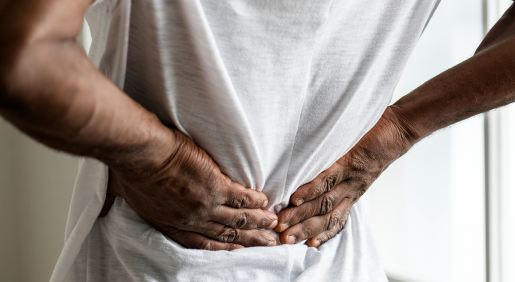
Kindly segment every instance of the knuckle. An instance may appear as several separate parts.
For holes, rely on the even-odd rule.
[[[301,236],[296,236],[299,238],[305,239],[312,238],[313,232],[312,228],[308,227],[303,227],[305,228],[301,229]]]
[[[179,220],[179,224],[183,226],[188,227],[194,226],[194,221],[190,219],[186,218],[182,218],[180,219]]]
[[[245,212],[241,212],[243,213],[239,213],[237,217],[235,217],[234,226],[236,228],[244,228],[250,223],[250,219],[249,215]]]
[[[380,159],[381,154],[376,150],[365,147],[362,147],[361,154],[362,163],[363,162],[367,162]]]
[[[330,233],[332,234],[331,238],[335,236],[342,230],[343,230],[344,227],[350,212],[351,211],[346,211],[340,218],[336,223],[334,227],[334,231]]]
[[[249,195],[242,195],[241,197],[240,195],[239,202],[239,207],[245,207],[249,205],[251,201],[250,200],[248,196]]]
[[[230,186],[232,182],[228,176],[222,174],[218,174],[217,182],[218,186],[223,187],[228,187]]]
[[[326,232],[324,233],[317,239],[320,243],[320,245],[324,244],[326,242],[330,239],[334,237],[334,235],[332,234],[328,234],[330,233]]]
[[[229,205],[235,208],[241,208],[247,206],[250,202],[250,200],[248,196],[246,195],[239,195],[231,198],[230,203]]]
[[[227,201],[227,205],[235,208],[238,208],[238,201],[237,201],[235,196],[230,196]]]
[[[336,201],[334,196],[330,194],[325,194],[321,199],[319,214],[322,215],[324,215],[330,212],[334,207],[336,203],[334,202]]]
[[[230,243],[235,241],[236,240],[240,237],[240,231],[229,227],[223,227],[218,233],[216,236],[216,239],[222,242]]]
[[[362,158],[358,157],[353,157],[355,158],[350,158],[348,162],[348,168],[351,175],[359,175],[364,171],[366,167],[366,163]]]
[[[324,181],[323,192],[327,192],[326,193],[332,190],[337,183],[337,178],[338,178],[336,174],[331,174],[326,177]]]
[[[343,229],[345,224],[345,221],[346,220],[342,219],[338,221],[336,225],[336,232],[335,234],[339,232]],[[334,238],[334,235],[333,236]]]
[[[331,238],[329,238],[326,236],[321,236],[321,237],[317,239],[320,243],[320,247],[322,245],[330,239]]]
[[[197,249],[209,250],[213,250],[213,244],[208,240],[202,240],[196,244],[194,248]]]
[[[350,210],[347,210],[344,214],[342,218],[343,225],[344,223],[345,225],[345,223],[347,220],[350,214]]]
[[[342,225],[343,224],[343,220],[341,216],[339,214],[335,213],[331,213],[329,216],[327,223],[326,230],[329,230],[336,226]]]

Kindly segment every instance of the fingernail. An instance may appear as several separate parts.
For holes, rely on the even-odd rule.
[[[295,244],[296,240],[294,236],[290,235],[288,235],[286,239],[286,244]]]
[[[272,229],[276,227],[278,223],[278,220],[274,220],[269,226],[268,229]]]
[[[269,241],[268,244],[268,246],[276,246],[276,242],[274,239],[273,241]]]
[[[317,248],[319,247],[321,243],[320,240],[315,240],[314,243],[314,247]]]
[[[302,199],[297,199],[296,202],[297,207],[298,206],[304,203],[304,200]]]
[[[268,203],[268,200],[266,200],[262,206],[262,208],[263,208],[267,207]]]
[[[277,232],[282,232],[288,228],[288,225],[287,225],[283,223],[282,223],[277,226],[279,226]]]

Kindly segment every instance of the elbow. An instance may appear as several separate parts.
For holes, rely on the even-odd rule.
[[[80,32],[84,14],[91,0],[64,1],[27,1],[7,0],[0,3],[0,108],[10,99],[12,89],[19,87],[21,82],[26,81],[19,69],[27,67],[27,61],[34,59],[35,52],[42,53],[41,45],[55,45],[61,42],[74,40]]]
[[[25,16],[28,12],[24,10],[30,5],[20,5],[12,1],[8,1],[0,6],[0,90],[0,107],[3,108],[8,98],[12,80],[12,75],[15,69],[21,53],[30,40],[31,34],[33,33],[35,25],[30,21],[27,20],[29,15]]]
[[[0,110],[3,110],[9,107],[13,98],[13,92],[16,87],[16,83],[23,79],[17,75],[20,63],[23,59],[23,55],[28,47],[28,43],[30,39],[29,32],[14,22],[14,26],[7,25],[0,29],[0,49]],[[6,13],[0,13],[0,17],[4,15]],[[0,23],[1,25],[6,23]]]
[[[12,82],[9,74],[13,72],[12,71],[13,67],[10,66],[5,63],[6,61],[0,59],[0,111],[5,110],[9,108],[10,100],[12,100],[11,95],[11,90],[13,87]]]
[[[8,0],[0,5],[0,112],[12,111],[28,103],[34,102],[34,95],[39,94],[46,89],[51,88],[49,84],[59,79],[54,75],[64,55],[75,48],[69,48],[74,42],[76,37],[80,32],[85,11],[92,1],[88,0],[66,1],[26,1]]]
[[[37,61],[44,56],[46,52],[42,52],[40,46],[33,44],[11,44],[10,48],[6,48],[0,47],[0,111],[4,112],[17,112],[24,108],[29,103],[33,100],[35,94],[40,93],[39,89],[44,89],[44,84],[41,83],[39,77],[45,75],[45,71]]]
[[[6,96],[3,85],[0,85],[0,111],[5,109],[7,105]]]
[[[13,44],[9,44],[12,46],[5,46],[0,47],[0,110],[7,110],[11,108],[14,101],[15,95],[15,89],[20,87],[17,85],[21,83],[22,79],[18,73],[19,58],[21,57],[21,48],[12,48]]]

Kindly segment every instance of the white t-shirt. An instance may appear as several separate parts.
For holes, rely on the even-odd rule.
[[[87,15],[93,38],[90,57],[100,70],[135,100],[157,115],[164,124],[177,127],[205,150],[232,180],[265,193],[269,200],[268,209],[277,213],[287,206],[291,195],[298,187],[310,181],[347,152],[377,121],[390,101],[394,89],[408,58],[440,0],[276,0],[272,1],[240,0],[104,0],[93,4]],[[317,249],[302,244],[248,248],[231,251],[207,251],[186,249],[163,235],[138,216],[124,200],[117,199],[107,217],[96,219],[104,200],[107,181],[107,167],[96,160],[86,159],[82,161],[74,193],[66,233],[66,245],[50,281],[387,281],[375,247],[358,202],[353,208],[344,229],[335,237]]]

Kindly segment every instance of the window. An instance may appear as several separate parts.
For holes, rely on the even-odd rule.
[[[488,114],[486,125],[484,116],[475,117],[438,132],[420,142],[409,152],[390,167],[372,186],[364,198],[369,214],[369,221],[379,247],[387,274],[396,281],[515,281],[515,254],[515,175],[509,173],[515,170],[515,105]],[[434,76],[473,55],[487,28],[492,26],[512,2],[497,0],[443,0],[412,55],[395,93],[393,102]],[[489,196],[489,204],[485,204],[485,195]]]

